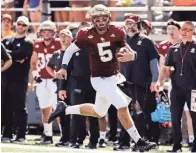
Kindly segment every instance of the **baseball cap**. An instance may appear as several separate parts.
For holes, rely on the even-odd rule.
[[[125,13],[124,16],[124,20],[127,21],[131,21],[137,23],[141,21],[141,20],[139,16],[132,13]]]
[[[142,23],[143,26],[146,26],[150,29],[152,29],[152,23],[151,22],[147,20],[143,20]]]
[[[13,21],[12,16],[9,14],[3,14],[1,18],[1,21],[5,19],[10,19],[8,20]]]
[[[61,30],[59,34],[64,34],[70,37],[71,38],[73,38],[72,33],[71,31],[67,29],[62,29],[64,30]]]
[[[17,23],[20,22],[25,22],[23,23],[27,25],[28,27],[29,25],[29,19],[25,16],[20,16],[19,18],[18,16]]]

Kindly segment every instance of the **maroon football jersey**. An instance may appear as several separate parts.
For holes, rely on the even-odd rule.
[[[51,45],[46,46],[43,41],[44,40],[38,40],[34,42],[34,51],[37,53],[38,59],[37,67],[40,75],[42,79],[49,79],[53,77],[47,72],[46,68],[47,64],[55,51],[59,50],[61,47],[60,41],[56,39],[55,39],[49,44]]]
[[[171,45],[172,45],[170,41],[168,40],[164,41],[162,41],[159,45],[158,49],[159,53],[160,54],[164,56],[167,56],[168,50]]]
[[[106,77],[111,76],[115,74],[119,71],[119,63],[116,57],[116,53],[118,49],[125,46],[125,33],[122,27],[118,27],[111,25],[110,25],[107,32],[106,32],[102,35],[99,34],[94,27],[88,28],[83,29],[79,31],[76,38],[75,43],[80,49],[85,48],[88,50],[89,54],[90,66],[92,77],[101,76]]]

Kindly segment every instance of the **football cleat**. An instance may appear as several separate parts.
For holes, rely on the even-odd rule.
[[[65,110],[67,107],[67,106],[64,101],[59,101],[56,108],[50,115],[47,122],[50,123],[54,120],[55,120],[55,118],[59,117],[63,112],[65,115]]]
[[[148,142],[147,140],[139,139],[138,143],[137,141],[135,148],[136,147],[135,149],[140,151],[141,152],[148,151],[156,147],[157,146],[156,143],[152,142]]]

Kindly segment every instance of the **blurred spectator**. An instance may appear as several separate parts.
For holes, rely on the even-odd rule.
[[[28,16],[28,8],[32,8],[30,9],[36,8],[36,11],[30,11],[29,13],[31,22],[40,22],[41,20],[41,13],[43,0],[24,0],[23,9],[23,15]],[[34,33],[35,32],[36,32],[39,26],[37,25],[38,26],[33,26]]]
[[[192,14],[196,14],[196,11],[174,11],[171,16],[171,18],[177,21],[184,21],[188,20],[191,21],[196,21],[196,16]],[[174,0],[174,6],[196,6],[196,1],[194,0]]]
[[[70,21],[80,22],[85,21],[85,19],[86,11],[72,11],[70,15]],[[91,4],[90,0],[79,1],[77,0],[71,0],[71,6],[72,8],[76,8],[89,7]]]
[[[5,9],[13,8],[14,4],[14,0],[1,0],[1,8],[7,8]],[[6,13],[12,15],[13,17],[14,12],[8,11],[3,11],[2,14]]]
[[[97,0],[97,4],[103,4],[108,7],[115,7],[116,5],[116,0]],[[111,17],[112,21],[116,21],[116,11],[111,11]],[[94,5],[93,4],[93,6],[94,6]]]
[[[151,33],[152,27],[152,23],[151,22],[147,20],[143,20],[142,23],[142,27],[141,32],[147,35],[149,35]]]
[[[11,36],[15,33],[11,30],[13,26],[13,20],[11,16],[12,15],[7,14],[3,14],[1,18],[1,39],[2,39],[8,36]]]
[[[126,6],[130,6],[131,4],[131,0],[118,0],[118,3],[117,1],[116,6],[121,6],[125,7]]]
[[[23,6],[24,0],[14,0],[14,8],[23,8]],[[22,13],[21,11],[16,11],[15,14],[15,19],[16,19],[23,14]]]
[[[53,16],[54,19],[52,19],[56,22],[68,22],[70,19],[70,11],[53,11],[53,13],[52,11]],[[50,4],[51,8],[61,8],[68,7],[70,6],[70,2],[66,0],[67,1],[60,1],[52,0],[54,1],[50,1]],[[62,26],[59,26],[58,28],[57,26],[58,31],[62,30],[62,29],[66,27]],[[79,14],[76,15],[75,13],[76,17],[79,15],[80,16],[79,12],[75,12]]]

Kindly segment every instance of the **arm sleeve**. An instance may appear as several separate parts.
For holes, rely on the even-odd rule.
[[[2,42],[1,44],[1,59],[5,61],[9,60],[10,58],[11,60],[11,57],[9,53],[7,51],[4,45],[3,44]]]
[[[156,43],[151,40],[149,40],[149,45],[147,46],[148,48],[148,53],[149,61],[150,61],[156,58],[157,60],[159,58],[158,49],[157,45],[155,44]]]
[[[62,67],[66,66],[64,65],[68,66],[69,62],[71,59],[74,53],[80,50],[80,47],[79,49],[75,43],[72,43],[66,50],[63,57],[62,63]]]
[[[158,59],[156,58],[150,61],[150,68],[152,76],[152,82],[156,82],[158,79],[159,74],[158,65]]]
[[[59,81],[59,90],[66,90],[67,84],[67,80],[61,79]]]
[[[55,67],[55,63],[57,59],[57,53],[54,53],[50,59],[47,65],[49,67],[53,69],[54,71]]]
[[[62,90],[66,90],[67,88],[69,77],[70,79],[71,72],[73,68],[73,57],[72,57],[68,65],[67,72],[67,80],[63,80],[65,79],[59,81],[59,89]]]
[[[31,57],[33,50],[33,46],[32,42],[28,41],[24,41],[26,42],[22,45],[23,46],[16,51],[13,51],[10,53],[13,58],[13,59],[17,60],[28,59],[26,58],[31,58]]]
[[[169,49],[168,54],[167,54],[165,62],[165,66],[174,66],[173,56],[172,52],[174,51],[170,48]]]

